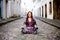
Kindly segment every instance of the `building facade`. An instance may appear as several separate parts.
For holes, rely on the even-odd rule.
[[[41,17],[46,18],[53,19],[53,0],[39,0],[41,1],[37,0],[39,1],[35,0],[38,1],[34,3],[36,3],[35,6],[35,13],[37,8],[37,10],[41,10],[36,13],[37,14],[38,13],[37,17],[39,14],[40,16]]]
[[[58,0],[24,0],[26,1],[22,0],[0,0],[0,18],[4,18],[2,19],[8,18],[15,15],[21,15],[22,17],[27,15],[25,14],[29,11],[32,11],[34,17],[36,17],[41,18],[39,17],[50,19],[59,19],[60,21],[60,3],[59,5],[60,1]]]
[[[10,17],[14,15],[20,15],[20,5],[21,1],[19,0],[1,0],[0,3],[0,18],[5,19]]]
[[[34,13],[37,14],[38,17],[40,13],[40,17],[50,19],[59,19],[60,21],[60,3],[59,5],[60,1],[58,0],[34,0],[35,8],[34,9]],[[41,11],[36,11],[39,10]]]

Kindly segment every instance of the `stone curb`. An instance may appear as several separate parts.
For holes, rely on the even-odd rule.
[[[57,28],[60,29],[60,27],[59,27],[55,25],[45,21],[40,19],[40,20],[44,22]]]
[[[52,23],[48,22],[47,21],[40,18],[36,18],[44,22],[57,28],[60,29],[60,26],[56,25]]]
[[[10,22],[14,21],[18,19],[21,19],[19,18],[12,18],[12,19],[5,21],[0,22],[0,26],[1,26]]]

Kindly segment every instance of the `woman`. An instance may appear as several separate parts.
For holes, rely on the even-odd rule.
[[[36,21],[33,19],[32,12],[29,11],[27,14],[26,22],[24,24],[26,25],[26,29],[28,29],[24,31],[27,32],[27,30],[30,34],[31,33],[37,29],[38,29],[36,26]],[[23,27],[23,29],[24,29],[24,28]]]

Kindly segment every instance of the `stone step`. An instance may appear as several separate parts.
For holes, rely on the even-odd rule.
[[[40,18],[40,20],[53,26],[58,27],[56,28],[60,29],[60,20],[55,20],[44,18]]]
[[[7,23],[15,20],[19,19],[21,18],[7,18],[9,19],[1,20],[0,22],[0,26]]]

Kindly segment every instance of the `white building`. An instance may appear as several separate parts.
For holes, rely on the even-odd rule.
[[[37,16],[41,15],[39,16],[45,18],[53,19],[53,0],[39,0],[41,1],[37,0],[35,2],[35,10],[34,8],[35,12],[34,10],[35,14],[37,14]],[[37,10],[38,10],[38,11],[37,12]]]
[[[2,18],[8,18],[15,15],[20,15],[21,17],[25,17],[26,16],[26,14],[28,11],[32,11],[34,17],[37,17],[40,18],[41,16],[42,18],[48,18],[48,19],[60,19],[60,9],[59,8],[60,8],[60,5],[59,4],[60,2],[59,0],[1,0],[1,7],[0,7],[2,11],[1,11],[1,14],[0,14]],[[59,5],[57,8],[57,4]],[[56,3],[58,3],[56,4]],[[57,2],[56,2],[57,1]],[[58,10],[57,10],[58,9]]]
[[[14,15],[20,15],[21,13],[20,14],[20,9],[21,7],[20,6],[21,0],[1,0],[1,17],[4,19],[8,18]]]

